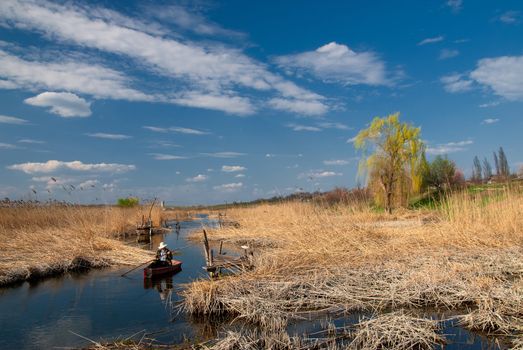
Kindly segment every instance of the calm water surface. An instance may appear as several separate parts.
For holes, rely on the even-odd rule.
[[[180,234],[172,233],[153,236],[152,250],[156,248],[161,240],[165,241],[170,249],[181,249],[181,254],[174,257],[183,261],[182,271],[170,278],[164,279],[154,285],[144,284],[143,269],[138,269],[124,277],[119,276],[130,268],[96,270],[81,274],[69,274],[62,277],[48,279],[36,284],[25,283],[17,287],[0,289],[0,349],[46,349],[86,345],[87,341],[78,335],[96,340],[130,336],[137,332],[143,331],[154,333],[153,337],[166,342],[181,342],[185,336],[199,336],[200,326],[181,315],[174,315],[168,304],[168,300],[177,301],[176,289],[182,284],[204,275],[202,268],[205,264],[202,252],[202,247],[187,240],[187,233],[203,226],[214,226],[214,221],[203,219],[181,223]],[[169,295],[170,287],[174,288],[171,299]]]
[[[89,345],[83,337],[98,341],[129,337],[139,332],[137,339],[146,332],[152,338],[167,343],[180,343],[186,338],[203,338],[213,334],[215,328],[207,322],[188,319],[184,314],[177,315],[172,312],[168,301],[177,302],[179,298],[176,293],[181,284],[189,282],[199,277],[206,277],[202,268],[205,264],[202,247],[187,240],[187,234],[204,226],[214,226],[215,222],[204,218],[188,222],[182,222],[179,234],[173,232],[163,235],[154,236],[150,248],[154,250],[163,239],[171,249],[180,249],[181,254],[175,257],[183,262],[182,271],[172,277],[160,280],[153,285],[144,282],[142,269],[138,269],[124,277],[119,276],[130,268],[97,270],[81,274],[70,274],[60,277],[48,279],[36,284],[25,283],[13,288],[0,289],[0,349],[47,349],[75,347]],[[447,323],[444,333],[451,342],[445,349],[499,349],[497,345],[484,338]],[[289,328],[289,333],[294,334],[308,333],[324,329],[325,320],[303,320],[292,324]],[[331,320],[337,327],[357,322],[360,315]]]

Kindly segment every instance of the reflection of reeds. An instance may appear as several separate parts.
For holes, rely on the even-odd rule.
[[[290,318],[299,318],[312,312],[351,312],[357,310],[385,311],[413,307],[442,307],[448,309],[467,307],[479,310],[482,298],[502,300],[521,309],[521,304],[514,304],[518,298],[523,299],[520,291],[523,272],[522,246],[523,242],[523,194],[506,191],[489,200],[481,199],[464,194],[450,196],[439,211],[399,211],[392,217],[374,212],[369,208],[355,208],[343,205],[327,207],[312,203],[292,202],[229,210],[227,218],[239,222],[239,226],[209,231],[209,239],[248,244],[255,249],[255,269],[237,276],[229,277],[216,281],[199,281],[188,285],[184,293],[183,309],[194,314],[230,314],[269,330],[280,330]],[[515,318],[506,318],[513,325],[517,324]]]
[[[0,208],[0,251],[2,251],[0,262],[0,285],[30,278],[36,278],[77,268],[103,266],[115,264],[134,264],[147,260],[147,253],[141,249],[130,247],[113,238],[129,230],[133,231],[143,214],[148,215],[148,208],[138,208],[95,207],[39,204],[37,205],[18,205],[14,207]]]

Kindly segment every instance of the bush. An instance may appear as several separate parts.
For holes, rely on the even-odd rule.
[[[139,203],[139,199],[135,197],[129,197],[125,198],[119,198],[117,201],[117,205],[120,207],[133,207],[138,205]]]

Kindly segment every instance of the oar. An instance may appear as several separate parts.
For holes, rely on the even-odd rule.
[[[151,262],[155,261],[157,259],[153,259],[153,260],[148,261],[139,265],[128,271],[122,274],[121,277],[122,277],[131,272],[142,266]]]

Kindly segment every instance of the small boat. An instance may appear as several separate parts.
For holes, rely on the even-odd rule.
[[[153,278],[158,276],[162,276],[179,272],[181,270],[182,262],[176,260],[172,260],[172,265],[166,266],[154,266],[155,262],[152,263],[145,268],[144,269],[144,278]]]

